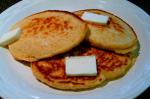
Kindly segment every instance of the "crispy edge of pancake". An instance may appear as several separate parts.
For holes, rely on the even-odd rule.
[[[96,43],[92,40],[88,39],[90,34],[90,33],[87,35],[86,40],[90,42],[91,44],[92,45],[96,47],[98,47],[104,49],[115,51],[117,53],[121,54],[125,54],[130,52],[136,49],[138,40],[137,36],[133,28],[126,22],[117,16],[109,12],[103,10],[97,9],[86,9],[84,10],[80,10],[73,12],[80,17],[82,15],[79,15],[87,11],[88,12],[96,13],[100,12],[104,13],[109,14],[117,18],[124,23],[131,29],[134,34],[136,39],[135,40],[133,44],[129,44],[131,45],[125,48],[115,48],[117,49],[105,47],[101,46],[98,46],[100,45]],[[88,22],[90,25],[91,22],[86,21],[88,25]],[[95,24],[97,24],[96,22]]]
[[[114,71],[115,72],[119,71],[119,75],[118,76],[110,75],[114,73],[108,72],[106,73],[109,73],[105,75],[106,71],[102,70],[102,73],[106,76],[106,80],[109,81],[116,80],[122,77],[128,73],[130,69],[135,63],[140,53],[140,44],[138,41],[138,43],[135,50],[125,55],[129,56],[128,57],[128,60],[131,62],[125,67],[127,68],[123,68],[123,69],[120,73],[120,70],[116,68]],[[122,55],[121,53],[120,55]],[[121,73],[122,71],[122,75]]]
[[[125,54],[133,51],[137,49],[137,44],[135,44],[135,45],[129,48],[123,50],[117,49],[114,50],[114,52],[122,54]]]
[[[128,70],[132,67],[134,63],[133,59],[129,58],[128,57],[128,61],[129,61],[127,65],[122,65],[121,67],[117,68],[116,68],[112,71],[108,71],[101,69],[102,73],[106,78],[107,82],[108,81],[116,80],[122,77],[126,74],[127,74]]]
[[[45,84],[49,86],[50,87],[61,90],[72,91],[80,91],[89,90],[95,88],[99,86],[102,86],[106,84],[105,80],[105,76],[101,74],[100,73],[100,77],[99,75],[95,80],[89,81],[88,80],[89,83],[85,85],[80,85],[76,84],[78,85],[74,85],[71,83],[62,84],[58,83],[54,83],[45,78],[45,76],[39,71],[35,65],[31,64],[32,71],[33,75],[37,78],[36,79]],[[101,79],[101,81],[98,80]]]
[[[80,40],[75,44],[71,46],[69,47],[71,48],[65,49],[67,51],[61,50],[58,54],[60,54],[70,50],[79,44],[80,44],[80,42],[84,40],[84,39],[88,30],[89,30],[86,23],[79,17],[76,15],[72,13],[67,11],[53,10],[47,10],[45,11],[34,14],[30,15],[31,16],[26,17],[15,24],[13,25],[12,29],[13,29],[23,24],[24,22],[25,20],[26,22],[26,18],[27,19],[33,16],[33,15],[37,15],[41,13],[50,12],[60,12],[64,13],[69,14],[78,19],[82,22],[84,22],[85,26],[85,28],[83,32],[84,36],[84,37],[80,38],[82,39]],[[23,57],[17,55],[17,56],[12,53],[12,54],[16,60],[20,60],[27,61],[31,62],[36,61],[40,59],[42,58],[38,58],[31,56],[29,56],[25,58],[21,58]],[[42,57],[43,58],[51,57],[55,55],[58,55],[56,54],[54,54],[54,55]],[[11,47],[11,45],[9,45],[9,50]],[[24,57],[24,53],[22,56]]]
[[[106,77],[106,80],[109,82],[109,81],[117,80],[123,77],[124,76],[129,72],[130,68],[132,68],[132,66],[134,65],[137,59],[137,57],[134,57],[134,58],[130,58],[130,62],[127,67],[121,70],[118,69],[115,69],[114,72],[118,72],[118,76],[111,75],[112,73],[111,72],[108,72],[108,74],[106,75],[104,74],[105,71],[102,71],[102,73]],[[107,75],[109,75],[108,77]],[[110,75],[111,75],[111,76]]]

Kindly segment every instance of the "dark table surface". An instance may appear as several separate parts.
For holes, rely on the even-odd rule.
[[[141,8],[150,15],[150,1],[148,0],[127,0],[135,4]],[[0,0],[0,13],[12,5],[22,0]],[[137,99],[148,99],[150,96],[150,86],[149,88],[136,98]]]

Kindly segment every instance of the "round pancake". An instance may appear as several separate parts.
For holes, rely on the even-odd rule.
[[[36,78],[47,85],[51,87],[59,89],[72,90],[81,90],[86,89],[93,88],[99,85],[102,85],[104,81],[114,79],[123,76],[131,65],[131,60],[128,56],[124,55],[119,55],[111,52],[100,50],[98,49],[85,44],[83,44],[64,54],[60,55],[48,59],[40,60],[42,61],[32,62],[31,65],[32,71]],[[65,73],[65,57],[70,56],[86,56],[89,55],[95,55],[97,64],[98,75],[96,76],[90,77],[92,76],[77,76],[67,77]]]
[[[86,23],[81,19],[77,16],[69,12],[65,11],[48,10],[48,11],[41,12],[30,16],[25,18],[17,23],[16,22],[15,26],[12,28],[21,27],[22,31],[23,31],[19,40],[16,42],[10,45],[9,44],[9,49],[12,55],[18,60],[22,60],[32,62],[32,61],[36,61],[43,58],[51,57],[58,54],[66,52],[76,46],[81,42],[84,40],[86,33],[88,29]]]
[[[101,10],[93,9],[90,9],[86,10],[81,10],[74,12],[77,15],[81,17],[82,16],[84,12],[89,12],[98,14],[103,15],[109,16],[109,21],[107,25],[104,25],[97,23],[86,21],[90,30],[90,31],[86,39],[90,42],[93,46],[114,51],[118,53],[120,53],[124,54],[132,51],[135,50],[137,43],[137,38],[135,33],[131,27],[125,22],[123,20],[112,14]]]

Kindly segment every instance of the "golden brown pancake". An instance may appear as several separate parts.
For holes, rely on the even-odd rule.
[[[72,90],[79,90],[92,88],[102,84],[106,80],[104,79],[108,80],[117,78],[125,74],[131,64],[131,60],[129,56],[127,55],[119,55],[111,52],[100,50],[89,45],[84,43],[85,44],[83,44],[64,54],[60,55],[48,59],[40,60],[42,61],[32,62],[31,65],[32,71],[35,76],[37,79],[51,87],[59,89]],[[89,55],[95,55],[97,64],[98,75],[93,77],[89,76],[77,76],[67,77],[65,73],[65,57],[68,56],[85,56]]]
[[[22,31],[23,31],[19,40],[16,42],[10,45],[9,44],[9,49],[12,55],[18,60],[22,60],[32,62],[32,61],[36,61],[43,58],[51,57],[58,54],[63,53],[68,51],[79,44],[81,42],[84,40],[86,33],[88,29],[86,23],[81,19],[77,16],[69,12],[65,11],[64,11],[48,10],[50,11],[46,11],[35,14],[25,18],[17,23],[15,25],[13,28],[17,27],[21,27]]]
[[[123,54],[128,53],[136,49],[137,47],[137,38],[135,33],[131,27],[128,24],[118,17],[112,14],[101,10],[93,9],[90,9],[86,10],[81,10],[74,12],[77,15],[81,17],[82,16],[84,12],[89,12],[98,14],[103,15],[109,16],[109,21],[107,25],[103,25],[98,23],[90,22],[85,20],[88,25],[90,31],[87,37],[86,38],[91,44],[92,45],[99,48],[115,51],[115,52]]]

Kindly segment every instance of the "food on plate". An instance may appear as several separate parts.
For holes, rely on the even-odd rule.
[[[0,46],[3,46],[4,47],[14,42],[19,39],[19,38],[21,34],[21,29],[19,28],[17,28],[4,34],[0,37]]]
[[[22,29],[22,33],[20,38],[19,39],[19,40],[14,43],[9,45],[9,49],[11,53],[15,58],[15,59],[20,60],[28,61],[30,62],[49,57],[51,57],[58,54],[66,52],[78,45],[78,44],[84,40],[86,33],[88,29],[86,23],[81,19],[77,16],[69,12],[65,11],[64,11],[48,10],[50,11],[46,11],[31,15],[32,16],[27,17],[15,24],[16,25],[12,28],[20,27]]]
[[[104,25],[96,23],[91,21],[87,21],[85,20],[89,27],[90,31],[85,39],[89,42],[94,46],[100,48],[109,50],[114,51],[117,53],[119,53],[123,54],[128,53],[136,49],[137,47],[137,38],[135,33],[131,27],[128,24],[118,17],[112,14],[101,10],[93,9],[90,9],[86,10],[81,10],[74,12],[77,15],[81,17],[86,12],[93,13],[98,15],[102,15],[109,16],[109,21],[107,25]]]
[[[31,65],[32,71],[36,78],[49,86],[59,89],[76,90],[89,89],[97,86],[102,84],[107,80],[114,79],[120,77],[126,73],[126,72],[130,67],[132,62],[132,58],[130,56],[126,55],[121,55],[107,51],[104,51],[97,48],[93,47],[86,43],[83,43],[83,44],[64,54],[63,54],[39,61],[35,62],[32,62]],[[92,55],[96,56],[97,68],[97,72],[98,72],[97,76],[67,76],[65,72],[65,57],[72,56],[94,56]]]
[[[73,13],[65,11],[51,10],[41,12],[27,17],[16,23],[13,27],[13,29],[18,28],[22,30],[21,34],[18,40],[8,45],[9,49],[11,53],[15,59],[30,62],[33,74],[38,80],[47,85],[54,88],[64,90],[78,91],[83,90],[94,88],[105,85],[109,81],[119,78],[126,74],[129,69],[135,62],[138,55],[139,49],[139,44],[138,39],[135,33],[131,27],[125,22],[121,19],[114,15],[104,11],[95,9],[90,9],[86,10],[80,10]]]

